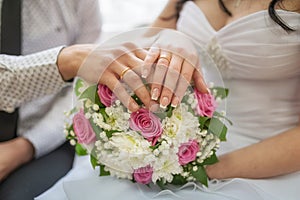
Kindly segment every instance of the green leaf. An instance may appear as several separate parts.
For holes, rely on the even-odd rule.
[[[192,170],[191,171],[192,176],[199,182],[206,186],[208,186],[208,177],[205,170],[203,166],[197,166],[199,168],[196,171]]]
[[[216,96],[214,97],[220,97],[221,99],[225,99],[228,95],[229,91],[228,88],[218,87],[214,87],[209,89],[217,91],[216,92]]]
[[[75,84],[74,90],[77,97],[79,97],[81,93],[80,90],[80,88],[84,86],[84,82],[80,79],[77,79],[76,83]]]
[[[170,117],[172,116],[174,108],[173,107],[169,105],[167,108],[166,113],[167,117],[171,118]]]
[[[93,85],[89,87],[80,95],[79,100],[85,99],[89,99],[92,103],[99,105],[100,108],[105,108],[105,107],[101,102],[98,95],[97,90],[98,90],[98,86],[97,85]]]
[[[203,165],[211,165],[218,162],[218,159],[214,151],[213,155],[206,159],[204,161],[202,164]]]
[[[158,179],[160,180],[156,181],[156,183],[159,187],[161,190],[167,189],[166,188],[166,187],[163,180],[162,179]]]
[[[227,127],[217,118],[212,118],[207,126],[208,126],[208,131],[212,133],[218,137],[222,141],[226,141],[226,139]]]
[[[225,119],[230,125],[233,125],[232,121],[227,118],[227,117],[220,114],[219,112],[215,111],[214,114],[214,116]]]
[[[71,115],[75,113],[78,112],[78,108],[77,107],[73,107],[75,108],[72,108],[69,112],[70,116]]]
[[[107,122],[107,121],[109,118],[108,114],[105,112],[105,108],[100,108],[99,110],[99,114],[100,112],[103,117],[105,122]]]
[[[95,167],[99,165],[97,160],[95,156],[92,154],[90,154],[90,161],[93,168],[93,169],[97,168]]]
[[[92,118],[90,118],[89,121],[95,134],[98,136],[99,136],[98,133],[99,135],[102,131],[102,128],[101,128],[97,125],[94,123]]]
[[[161,144],[161,142],[157,142],[154,146],[149,146],[150,149],[154,150],[158,148]]]
[[[104,165],[100,165],[100,176],[109,176],[110,174],[110,172],[109,171],[105,171],[104,167],[105,169],[105,166]]]
[[[109,139],[110,138],[113,136],[113,133],[119,132],[121,131],[115,130],[108,130],[110,131],[106,130],[105,131],[106,135]]]
[[[199,118],[198,116],[198,120],[200,125],[200,129],[203,129],[206,123],[207,124],[209,122],[210,118],[208,117],[204,117],[200,116]]]
[[[77,143],[75,147],[75,151],[78,155],[82,156],[87,155],[87,150],[84,148],[83,148],[81,144]]]
[[[94,170],[96,166],[99,166],[98,159],[97,161],[96,154],[96,147],[94,147],[91,152],[90,155],[90,161],[93,168]]]
[[[187,183],[186,179],[182,176],[178,174],[177,174],[173,176],[173,180],[172,180],[171,184],[176,185],[185,185],[183,184]]]

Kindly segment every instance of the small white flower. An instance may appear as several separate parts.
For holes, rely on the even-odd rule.
[[[66,130],[64,130],[64,133],[67,137],[69,134],[70,133]]]
[[[99,134],[99,135],[101,139],[106,139],[107,137],[105,132],[104,131]]]
[[[76,145],[76,141],[73,139],[71,139],[70,142],[71,145],[74,146]]]
[[[74,131],[72,129],[70,132],[70,135],[74,137],[75,135]]]
[[[160,152],[158,149],[155,149],[153,152],[154,155],[157,156],[161,153]]]
[[[86,119],[90,119],[91,117],[91,115],[88,111],[86,114],[85,112],[85,117]]]
[[[93,106],[93,110],[96,111],[100,110],[99,109],[99,105],[95,104]]]
[[[198,169],[198,167],[197,166],[193,166],[193,171],[197,171]]]
[[[187,176],[187,181],[190,182],[194,181],[194,177],[193,176],[189,176],[188,178]]]
[[[88,98],[85,103],[85,107],[88,108],[90,108],[93,104]]]
[[[223,110],[219,113],[223,116],[226,116],[226,112],[227,111]]]
[[[188,177],[189,176],[189,172],[183,172],[181,175],[184,177]]]

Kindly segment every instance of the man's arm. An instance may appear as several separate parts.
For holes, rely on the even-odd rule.
[[[0,55],[0,83],[1,87],[0,94],[0,110],[11,112],[22,103],[47,94],[54,93],[60,90],[64,87],[66,83],[63,78],[62,75],[57,66],[57,59],[62,47],[58,47],[52,49],[29,55],[25,56],[18,56]],[[74,77],[66,76],[69,78],[73,78]]]

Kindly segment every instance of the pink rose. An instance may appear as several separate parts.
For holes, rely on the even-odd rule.
[[[86,119],[84,113],[82,109],[73,117],[73,125],[74,131],[77,137],[78,142],[81,144],[89,144],[95,141],[96,140],[96,136],[88,119]]]
[[[216,108],[216,102],[213,95],[209,94],[201,93],[199,91],[195,90],[195,96],[198,101],[198,104],[196,108],[197,113],[201,116],[203,116],[212,117],[214,112]]]
[[[153,169],[152,167],[148,165],[149,166],[139,168],[139,169],[134,170],[133,176],[135,181],[139,183],[146,184],[150,183],[152,179]]]
[[[159,137],[161,136],[163,129],[159,118],[149,111],[146,109],[142,108],[137,111],[132,113],[131,112],[131,117],[129,122],[131,130],[140,131],[144,138],[145,138],[150,142],[152,142],[152,145],[155,145]]]
[[[111,106],[116,99],[116,97],[112,91],[105,85],[101,84],[98,84],[98,90],[97,92],[100,99],[101,103],[107,107]]]
[[[180,165],[184,165],[190,162],[195,160],[196,159],[196,155],[197,153],[200,149],[199,145],[196,140],[189,140],[191,141],[181,144],[181,145],[177,154],[178,156]]]

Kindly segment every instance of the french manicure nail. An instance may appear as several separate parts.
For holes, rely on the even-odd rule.
[[[160,107],[164,109],[166,108],[169,102],[169,99],[167,97],[163,97],[160,104]]]
[[[158,101],[158,91],[159,93],[158,88],[154,88],[152,92],[151,99],[156,101],[157,99]]]
[[[171,105],[171,107],[176,108],[178,106],[179,102],[179,101],[178,97],[175,97],[172,102]]]

